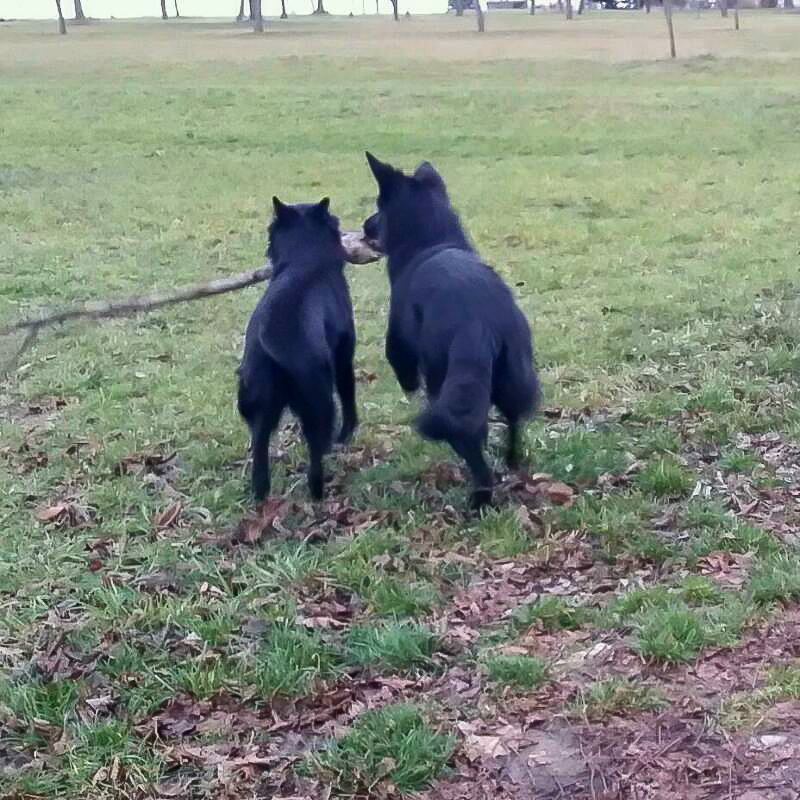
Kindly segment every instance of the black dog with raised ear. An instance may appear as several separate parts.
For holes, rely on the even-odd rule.
[[[468,464],[474,481],[473,506],[477,508],[491,501],[492,474],[482,452],[487,437],[489,407],[494,404],[509,422],[507,461],[512,468],[519,460],[519,422],[536,411],[539,393],[530,326],[503,280],[479,258],[450,203],[444,180],[429,162],[423,162],[411,177],[367,153],[368,162],[378,184],[377,212],[363,223],[364,232],[387,255],[391,292],[386,355],[403,390],[416,391],[422,376],[430,404],[416,421],[417,430],[428,439],[447,441]]]
[[[316,204],[288,206],[275,197],[273,218],[269,226],[267,255],[273,266],[273,277],[249,321],[246,333],[244,355],[239,371],[238,409],[251,431],[253,460],[252,487],[256,499],[261,499],[270,492],[269,441],[286,406],[299,418],[309,452],[308,482],[311,495],[316,499],[322,498],[324,480],[322,457],[331,447],[335,417],[334,386],[341,400],[342,425],[338,441],[347,441],[357,425],[353,363],[355,332],[351,300],[344,272],[344,255],[337,218],[330,213],[328,197]]]

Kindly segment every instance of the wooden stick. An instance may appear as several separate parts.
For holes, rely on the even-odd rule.
[[[108,301],[93,301],[77,306],[45,311],[0,327],[0,336],[6,336],[23,330],[28,332],[22,344],[11,357],[0,368],[0,375],[6,374],[15,368],[21,356],[35,341],[42,328],[78,319],[95,320],[129,316],[143,312],[149,312],[167,306],[209,297],[242,289],[257,283],[269,280],[273,272],[270,263],[230,277],[214,280],[179,289],[172,292],[157,292]],[[364,264],[376,261],[382,256],[360,233],[342,233],[342,239],[346,260],[353,264]]]

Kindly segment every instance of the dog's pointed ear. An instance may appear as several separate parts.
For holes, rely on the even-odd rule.
[[[330,198],[325,195],[315,207],[315,212],[322,216],[326,216],[329,212],[330,204]]]
[[[365,152],[368,163],[381,191],[385,192],[391,189],[402,176],[401,172],[390,165],[382,162],[369,152]]]
[[[431,163],[427,161],[423,161],[416,169],[413,176],[416,181],[421,185],[428,186],[442,190],[446,193],[446,188],[443,179]]]
[[[272,197],[273,204],[274,216],[276,220],[285,220],[290,218],[294,211],[293,207],[283,203],[276,195]]]

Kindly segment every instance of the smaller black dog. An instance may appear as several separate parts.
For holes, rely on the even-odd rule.
[[[270,492],[269,441],[287,405],[300,420],[309,451],[308,483],[312,498],[322,498],[324,477],[322,457],[331,448],[335,418],[334,385],[341,399],[342,421],[339,442],[345,442],[357,426],[354,366],[355,332],[351,299],[343,270],[345,262],[338,221],[329,211],[329,198],[310,205],[285,205],[275,196],[273,219],[269,227],[267,255],[273,265],[273,275],[247,326],[243,359],[239,370],[238,409],[251,431],[253,460],[252,490],[258,501]]]
[[[391,296],[385,352],[402,388],[409,393],[419,388],[421,373],[430,403],[415,424],[426,438],[448,442],[470,467],[474,483],[473,506],[477,508],[491,501],[492,474],[482,452],[488,434],[488,411],[494,404],[506,418],[509,428],[507,463],[513,468],[519,460],[519,422],[534,412],[540,397],[529,324],[503,280],[478,257],[451,205],[444,182],[432,165],[424,161],[411,177],[366,153],[379,188],[376,214],[364,221],[364,233],[387,254]]]

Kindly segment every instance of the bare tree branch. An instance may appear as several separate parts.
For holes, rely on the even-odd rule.
[[[241,289],[268,280],[273,273],[270,263],[239,274],[186,287],[170,292],[157,292],[107,301],[94,301],[78,306],[40,312],[34,315],[0,327],[0,338],[22,331],[28,331],[21,345],[7,361],[0,366],[0,376],[7,374],[16,367],[22,355],[34,342],[43,328],[79,319],[96,320],[130,316],[142,312],[149,312],[166,306],[205,298]],[[342,241],[347,262],[354,264],[364,264],[377,261],[381,256],[360,233],[342,233]]]

